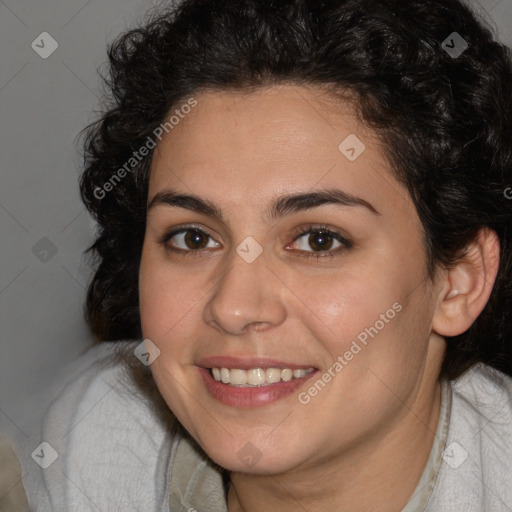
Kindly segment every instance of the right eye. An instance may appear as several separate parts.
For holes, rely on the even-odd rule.
[[[199,252],[207,248],[215,247],[219,247],[220,245],[212,239],[210,235],[201,229],[194,227],[181,228],[173,230],[170,232],[165,234],[160,241],[166,248],[172,251],[184,253],[191,252]],[[210,239],[215,245],[208,247],[208,239]]]

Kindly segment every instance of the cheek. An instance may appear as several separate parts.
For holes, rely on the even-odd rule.
[[[180,280],[179,276],[167,263],[162,261],[158,254],[143,250],[141,260],[139,274],[139,290],[140,314],[143,337],[152,341],[160,349],[160,354],[151,365],[151,370],[158,387],[170,409],[181,418],[182,423],[190,428],[194,428],[187,414],[187,394],[184,390],[183,382],[187,382],[186,369],[181,366],[191,359],[190,348],[182,331],[187,328],[187,315],[193,315],[193,298],[197,302],[198,294],[193,292],[192,287],[183,286],[184,277]]]
[[[149,250],[142,253],[139,275],[139,293],[140,313],[143,335],[151,339],[162,340],[169,336],[171,331],[178,328],[185,321],[188,314],[192,315],[200,296],[197,292],[196,284],[190,279],[182,275],[156,254],[151,254]]]
[[[160,286],[159,282],[157,269],[149,262],[143,258],[141,264],[139,275],[139,299],[141,323],[144,337],[152,339],[157,339],[161,336],[158,335],[164,327],[164,319],[168,318],[168,314],[173,310],[173,304],[169,303],[169,297],[165,292],[165,288]]]
[[[428,292],[427,287],[421,285],[421,268],[411,268],[408,262],[377,265],[361,265],[353,272],[347,272],[319,280],[306,279],[298,277],[294,288],[301,291],[296,313],[297,322],[306,324],[314,339],[321,341],[327,364],[342,358],[343,374],[351,379],[377,379],[372,372],[383,377],[394,386],[410,377],[423,364],[429,331],[430,307],[426,298]]]
[[[379,276],[371,275],[367,266],[348,272],[339,272],[314,279],[297,275],[292,289],[300,299],[293,302],[297,305],[296,315],[298,322],[304,322],[313,332],[313,337],[328,344],[332,357],[342,354],[349,349],[351,342],[359,337],[362,341],[369,336],[368,330],[375,332],[375,323],[379,332],[389,328],[398,314],[393,306],[403,294],[394,281],[381,273]],[[384,321],[380,318],[384,314]]]

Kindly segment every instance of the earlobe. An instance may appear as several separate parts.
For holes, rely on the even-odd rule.
[[[438,299],[438,303],[433,320],[433,330],[440,335],[450,337],[459,335],[466,331],[471,326],[482,311],[487,303],[491,294],[498,271],[500,247],[498,236],[494,231],[488,228],[483,228],[468,247],[465,256],[450,269],[444,270],[442,278],[442,284]]]

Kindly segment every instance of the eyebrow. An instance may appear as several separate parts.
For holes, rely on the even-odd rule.
[[[272,220],[294,213],[311,209],[328,204],[352,207],[362,207],[375,215],[381,215],[372,204],[365,200],[339,189],[315,190],[305,193],[284,195],[275,200],[265,214],[265,219]],[[225,216],[220,208],[210,201],[193,194],[183,194],[167,189],[159,192],[155,195],[148,205],[148,211],[160,205],[172,207],[178,207],[197,212],[211,217],[215,217],[226,223]]]

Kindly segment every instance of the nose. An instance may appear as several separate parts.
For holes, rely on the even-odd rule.
[[[282,300],[284,296],[283,285],[266,266],[264,255],[260,255],[254,262],[248,263],[236,253],[234,253],[224,269],[211,297],[205,305],[203,312],[203,319],[209,325],[215,327],[225,333],[233,335],[240,335],[250,330],[259,331],[280,325],[286,317],[286,310]]]

